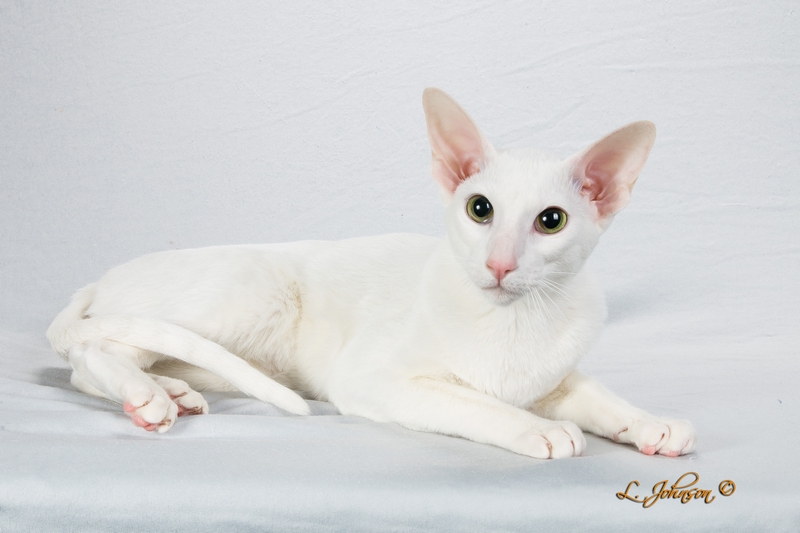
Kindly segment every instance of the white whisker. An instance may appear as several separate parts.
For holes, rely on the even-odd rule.
[[[577,303],[575,299],[567,292],[564,285],[554,281],[546,279],[542,279],[541,281],[545,286],[549,288],[555,292],[561,297],[571,303]]]
[[[559,305],[548,295],[546,291],[542,291],[543,295],[547,297],[565,321],[567,318],[562,311]]]

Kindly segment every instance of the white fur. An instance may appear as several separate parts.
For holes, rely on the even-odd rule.
[[[341,241],[222,247],[154,253],[113,269],[97,283],[80,291],[47,331],[54,350],[68,357],[73,367],[73,384],[82,391],[120,402],[136,424],[148,430],[167,431],[178,415],[207,412],[207,405],[194,390],[229,390],[234,387],[297,414],[308,414],[308,405],[290,388],[336,404],[343,413],[399,423],[413,429],[456,435],[539,458],[579,455],[586,445],[580,429],[638,446],[644,453],[680,454],[692,451],[696,434],[686,421],[663,421],[631,407],[574,369],[599,334],[605,315],[603,299],[584,263],[613,216],[625,203],[656,135],[650,123],[636,123],[617,131],[565,162],[537,152],[495,150],[456,103],[441,91],[428,89],[424,101],[434,160],[433,172],[446,200],[447,239],[398,234]],[[550,235],[534,230],[537,214],[556,205],[569,214],[563,231]],[[477,193],[490,199],[496,213],[490,223],[479,224],[468,216],[464,205]],[[495,257],[515,266],[500,282],[487,264]]]

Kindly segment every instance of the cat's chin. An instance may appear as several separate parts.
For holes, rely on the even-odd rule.
[[[490,302],[502,306],[506,306],[511,304],[520,298],[524,294],[519,292],[510,290],[500,285],[489,287],[483,287],[481,291]]]

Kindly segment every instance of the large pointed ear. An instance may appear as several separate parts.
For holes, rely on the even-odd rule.
[[[427,88],[423,93],[423,105],[425,113],[429,140],[432,151],[432,175],[447,197],[451,196],[459,184],[484,168],[488,159],[495,154],[495,150],[486,140],[468,114],[447,94],[437,88]]]
[[[611,133],[587,149],[570,158],[571,172],[583,195],[587,196],[597,211],[597,222],[604,230],[609,225],[614,215],[627,205],[634,185],[645,163],[656,138],[656,129],[654,123],[647,121],[639,121],[628,125]]]

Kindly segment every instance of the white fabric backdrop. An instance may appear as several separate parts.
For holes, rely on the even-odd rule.
[[[176,528],[198,531],[266,529],[373,530],[377,529],[502,530],[574,528],[727,528],[731,530],[800,530],[798,464],[793,447],[800,436],[800,377],[798,320],[800,232],[800,28],[795,2],[619,2],[603,7],[580,2],[415,2],[398,4],[277,2],[223,3],[48,4],[0,1],[0,514],[2,531]],[[700,437],[697,453],[678,460],[643,457],[628,448],[592,438],[585,458],[554,462],[533,461],[494,448],[342,416],[323,403],[313,419],[288,418],[260,403],[235,395],[211,396],[212,416],[182,420],[167,436],[142,435],[115,406],[71,391],[65,364],[48,350],[42,332],[75,290],[118,263],[151,251],[218,244],[336,238],[403,231],[442,235],[441,207],[431,178],[420,96],[425,86],[439,86],[459,100],[497,146],[535,146],[566,156],[632,119],[653,119],[660,135],[628,209],[616,219],[591,261],[607,290],[610,312],[608,331],[581,366],[638,406],[694,421]],[[711,504],[662,502],[647,510],[613,496],[635,478],[645,487],[696,470],[704,489],[733,478],[738,492]]]

